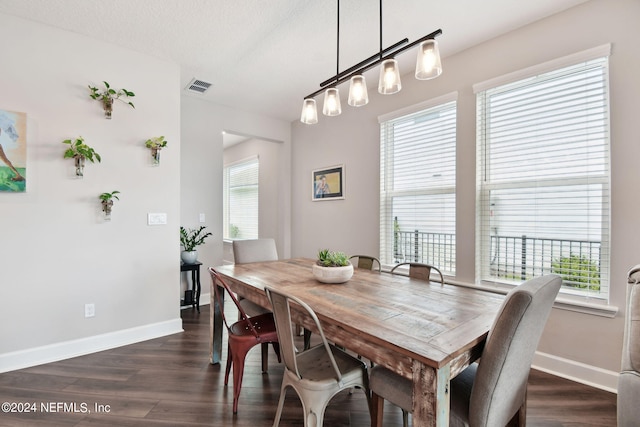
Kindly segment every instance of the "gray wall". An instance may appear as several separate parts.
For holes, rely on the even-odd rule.
[[[443,59],[444,74],[433,81],[419,82],[410,75],[403,76],[403,90],[397,95],[383,96],[370,89],[370,104],[358,109],[345,106],[341,116],[330,118],[321,116],[317,125],[309,126],[293,122],[292,166],[292,247],[294,255],[313,257],[320,246],[352,253],[379,254],[379,143],[378,116],[452,92],[458,92],[457,165],[457,281],[471,284],[475,283],[475,100],[472,84],[611,42],[612,54],[610,59],[611,101],[612,198],[611,305],[624,308],[626,271],[640,260],[640,229],[637,218],[640,201],[635,197],[640,179],[640,168],[636,166],[640,153],[637,128],[637,114],[640,109],[639,56],[636,42],[640,37],[640,2],[633,0],[594,0]],[[620,362],[623,311],[613,319],[567,310],[554,309],[541,342],[536,360],[538,367],[610,389],[615,388]],[[310,174],[313,169],[342,163],[346,166],[346,200],[313,203],[310,198]],[[447,34],[445,29],[438,42],[445,46]],[[347,84],[341,90],[346,97]],[[569,306],[573,311],[583,307]]]

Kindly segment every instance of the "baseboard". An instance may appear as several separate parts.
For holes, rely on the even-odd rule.
[[[619,373],[568,359],[545,353],[540,352],[536,352],[533,362],[532,368],[583,384],[617,394],[617,386]]]
[[[0,373],[21,369],[93,353],[177,333],[183,332],[181,319],[177,318],[172,320],[113,332],[44,346],[4,354],[0,354]]]

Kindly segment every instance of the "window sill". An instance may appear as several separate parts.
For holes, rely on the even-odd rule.
[[[605,302],[594,302],[594,299],[590,299],[582,297],[573,297],[560,294],[554,303],[554,308],[586,314],[609,318],[614,318],[619,310],[618,306],[609,305]],[[446,283],[461,286],[472,288],[495,293],[505,294],[509,291],[510,287],[501,287],[476,285],[444,279]]]

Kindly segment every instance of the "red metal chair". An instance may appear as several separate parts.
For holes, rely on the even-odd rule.
[[[228,351],[224,382],[227,386],[230,369],[233,365],[233,385],[234,389],[233,408],[233,413],[237,413],[238,403],[242,382],[245,358],[250,349],[257,345],[271,343],[280,363],[281,361],[280,350],[276,328],[272,312],[250,317],[245,312],[232,291],[217,272],[213,268],[209,268],[213,284],[214,292],[221,310],[223,320],[228,331]],[[224,313],[223,299],[220,293],[219,285],[224,288],[238,309],[240,320],[229,326]]]

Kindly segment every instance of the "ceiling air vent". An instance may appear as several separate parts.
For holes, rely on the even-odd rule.
[[[187,91],[196,92],[201,94],[206,92],[212,84],[201,80],[197,79],[194,78],[185,88]]]

